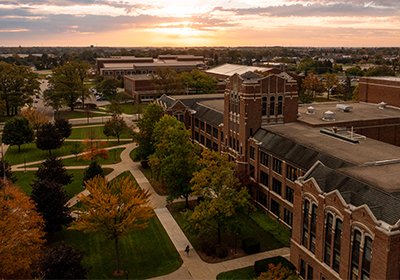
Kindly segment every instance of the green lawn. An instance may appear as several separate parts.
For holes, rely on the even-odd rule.
[[[237,225],[239,225],[240,231],[238,238],[237,244],[241,245],[241,240],[248,238],[254,238],[260,242],[261,251],[266,251],[276,249],[285,246],[273,236],[273,234],[267,231],[246,214],[238,215]],[[183,215],[184,205],[183,203],[175,203],[171,208],[171,213],[190,241],[197,251],[201,249],[201,242],[194,233],[190,231],[190,226]],[[223,244],[231,248],[234,248],[234,238],[233,234],[226,233],[222,235]],[[217,234],[216,233],[210,237],[210,244],[216,243]]]
[[[115,178],[112,180],[123,178],[129,177],[130,179],[134,181],[137,186],[138,186],[138,185],[135,178],[134,177],[130,171],[126,171],[120,174]]]
[[[73,180],[70,185],[65,186],[65,188],[68,198],[70,198],[82,191],[82,188],[83,170],[69,170],[66,172],[73,175]],[[16,185],[18,185],[23,191],[29,195],[31,194],[31,187],[30,185],[33,181],[35,177],[35,171],[29,171],[25,172],[21,171],[16,171],[18,172],[13,172],[17,178]]]
[[[71,111],[67,110],[69,111],[59,111],[57,117],[68,119],[85,118],[89,117],[88,116],[87,112],[77,111]],[[95,111],[90,111],[89,116],[90,117],[96,117],[107,116],[106,114],[102,114]]]
[[[103,133],[103,126],[97,126],[95,127],[74,128],[73,127],[71,135],[68,139],[107,139],[107,138]],[[122,134],[120,138],[122,139],[123,138],[132,139],[132,138],[131,134],[127,131]],[[117,138],[113,137],[109,139],[115,139]]]
[[[121,111],[126,114],[133,114],[142,113],[147,104],[141,104],[127,103],[123,103],[125,104],[120,104]],[[107,109],[105,110],[109,110],[110,106],[111,105],[107,105],[103,107]]]
[[[120,278],[125,279],[144,279],[164,275],[173,272],[181,266],[182,260],[158,219],[155,217],[150,220],[149,226],[143,230],[134,231],[122,239],[120,243],[121,258],[122,268],[130,273]],[[85,253],[83,264],[85,267],[90,268],[88,279],[115,279],[112,273],[115,269],[115,256],[114,241],[104,238],[101,234],[86,233],[70,230],[64,230],[58,234],[58,239],[67,243],[81,250]]]
[[[265,211],[264,211],[260,209],[256,209],[258,210],[254,212],[249,215],[251,218],[253,220],[262,228],[266,231],[270,233],[271,235],[285,246],[289,247],[290,245],[291,231],[285,226],[275,220],[266,214]]]
[[[217,275],[216,279],[219,280],[247,280],[256,279],[256,275],[253,266],[248,266],[248,267],[237,269],[221,273]]]
[[[27,163],[29,162],[42,160],[46,159],[49,155],[48,151],[44,151],[37,148],[35,143],[28,143],[30,144],[25,144],[21,146],[21,150],[22,151],[18,152],[18,146],[13,146],[9,147],[5,155],[5,159],[12,165],[16,164],[20,164],[25,162]],[[73,142],[64,142],[63,146],[60,148],[52,151],[52,155],[56,157],[64,156],[71,154],[71,149],[73,146]]]
[[[121,161],[120,155],[124,148],[118,148],[116,149],[108,150],[108,158],[106,159],[100,158],[96,161],[101,165],[108,164],[113,164],[121,162]],[[78,166],[89,165],[91,161],[82,159],[79,157],[73,157],[71,158],[63,159],[62,161],[65,166]]]

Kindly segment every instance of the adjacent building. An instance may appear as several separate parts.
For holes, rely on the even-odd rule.
[[[297,85],[293,77],[285,73],[248,72],[231,74],[227,79],[225,94],[186,96],[163,96],[156,101],[167,111],[185,123],[192,133],[192,139],[204,147],[225,153],[237,163],[237,167],[247,174],[254,183],[249,188],[249,192],[256,203],[272,216],[292,230],[290,259],[304,279],[400,279],[400,170],[400,136],[398,130],[400,111],[397,107],[384,106],[374,98],[371,103],[329,103],[306,105],[297,105]]]
[[[116,56],[108,58],[96,58],[96,71],[98,75],[115,78],[122,77],[126,75],[147,74],[155,73],[159,70],[168,68],[178,72],[185,71],[190,71],[194,69],[205,69],[205,62],[203,56],[187,55],[160,55],[156,58],[148,57],[122,56]]]
[[[364,102],[373,103],[380,103],[398,107],[400,107],[400,77],[361,77],[359,81],[359,100]]]

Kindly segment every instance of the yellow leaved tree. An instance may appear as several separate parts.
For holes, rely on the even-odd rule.
[[[84,209],[77,220],[70,228],[80,230],[87,232],[99,232],[104,234],[108,239],[112,239],[115,243],[116,263],[116,268],[115,275],[121,275],[125,272],[120,268],[120,258],[119,243],[120,237],[127,234],[136,229],[142,229],[146,227],[150,218],[155,214],[150,204],[148,191],[144,191],[137,187],[133,181],[128,177],[115,179],[109,183],[104,177],[98,176],[85,183],[90,195],[85,197],[81,197],[81,201]]]
[[[42,250],[42,246],[44,242],[44,231],[43,233],[44,222],[42,218],[36,211],[34,203],[30,199],[30,198],[17,188],[9,183],[1,183],[0,190],[0,279],[23,279],[31,277],[32,264],[39,260]]]

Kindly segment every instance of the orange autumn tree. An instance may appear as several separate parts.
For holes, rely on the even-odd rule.
[[[81,230],[85,232],[98,232],[102,233],[109,239],[113,240],[115,244],[116,262],[116,269],[113,275],[121,275],[125,272],[121,268],[119,244],[120,238],[134,230],[146,228],[149,220],[154,214],[149,199],[150,195],[148,191],[142,190],[136,186],[134,181],[128,177],[122,178],[117,178],[110,182],[101,176],[97,176],[86,183],[86,189],[90,192],[90,196],[84,196],[80,197],[83,206],[83,210],[78,219],[71,227],[72,229]]]
[[[108,157],[108,152],[104,147],[106,143],[103,141],[95,141],[91,139],[85,139],[83,142],[83,153],[81,154],[81,158],[85,160],[89,160],[93,161],[98,159],[99,158],[107,159]]]
[[[22,191],[9,183],[0,186],[0,275],[0,279],[8,279],[13,278],[15,279],[30,278],[32,266],[40,257],[44,240],[44,231],[43,233],[44,222],[42,218],[36,211],[34,203]]]
[[[39,111],[31,107],[27,107],[27,108],[22,109],[20,114],[27,119],[32,128],[37,132],[40,126],[41,126],[48,123],[50,120],[50,118],[42,112]]]

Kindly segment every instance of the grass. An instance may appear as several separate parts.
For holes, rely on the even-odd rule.
[[[253,238],[260,242],[261,251],[266,251],[275,249],[280,248],[284,246],[280,241],[275,238],[273,234],[266,230],[262,227],[246,214],[242,214],[237,216],[236,224],[239,225],[240,232],[238,238],[237,244],[241,245],[241,240],[248,238]],[[176,203],[171,207],[169,208],[174,218],[182,229],[192,244],[197,250],[201,251],[201,242],[207,241],[209,240],[200,240],[191,230],[191,228],[186,219],[183,213],[184,207],[184,203]],[[224,233],[222,236],[223,244],[231,248],[234,248],[234,238],[232,238],[233,234]],[[216,243],[216,237],[216,232],[207,243],[210,244]],[[215,240],[214,242],[213,237]]]
[[[139,156],[137,154],[137,149],[133,149],[130,153],[130,155],[129,155],[131,159],[135,162],[139,162],[140,160],[139,161]]]
[[[126,171],[120,174],[115,178],[112,180],[119,179],[120,179],[128,177],[135,182],[136,185],[138,186],[138,185],[135,178],[134,177],[130,171]]]
[[[249,215],[251,219],[267,232],[269,233],[276,239],[285,246],[290,246],[291,230],[286,227],[280,223],[273,219],[261,209],[256,209],[258,210],[254,212]]]
[[[83,170],[68,170],[67,172],[72,175],[73,175],[73,180],[70,185],[65,186],[66,193],[68,198],[72,198],[75,195],[82,191]],[[14,173],[17,179],[16,184],[18,186],[27,194],[30,195],[32,190],[30,185],[33,181],[35,177],[35,171],[29,171],[25,172],[21,171],[14,172]]]
[[[57,117],[68,119],[87,118],[87,112],[77,111],[59,111]],[[97,112],[90,111],[89,117],[95,117],[108,116],[105,114],[97,113]]]
[[[9,164],[13,165],[16,164],[21,164],[25,162],[27,163],[29,162],[38,161],[46,159],[49,155],[48,151],[41,150],[36,147],[35,143],[29,143],[21,146],[21,150],[22,151],[18,152],[18,146],[13,146],[9,147],[5,155],[5,158]],[[73,147],[73,142],[64,142],[63,146],[60,148],[52,151],[52,156],[58,157],[67,155],[71,154],[71,150]]]
[[[150,220],[149,225],[146,229],[134,231],[120,240],[120,245],[122,269],[129,272],[129,275],[125,275],[120,279],[144,279],[164,275],[172,272],[179,268],[182,263],[182,260],[158,219],[154,217]],[[85,253],[83,261],[83,265],[90,269],[88,279],[115,279],[116,277],[112,274],[115,269],[115,255],[114,242],[106,238],[99,234],[91,233],[86,233],[70,230],[64,230],[58,234],[58,239],[79,249]]]
[[[103,134],[103,126],[96,126],[94,127],[73,128],[72,131],[71,136],[67,139],[104,139],[108,138]],[[125,132],[121,134],[120,138],[123,139],[123,138],[132,139],[132,137],[130,133],[129,132]],[[117,138],[113,137],[109,139],[115,139]]]
[[[124,104],[120,104],[120,108],[122,112],[122,113],[129,114],[135,114],[142,113],[147,104],[140,104],[126,103],[122,103]],[[106,110],[110,110],[110,105],[103,106]]]
[[[257,277],[255,273],[254,268],[253,266],[250,266],[246,267],[229,271],[223,272],[217,275],[216,279],[219,280],[237,280],[244,279],[242,280],[252,279],[256,279]]]
[[[116,148],[118,149],[114,149],[108,150],[108,158],[106,159],[100,158],[96,161],[101,165],[110,164],[113,164],[121,162],[121,158],[120,155],[124,148]],[[74,157],[70,158],[64,159],[62,161],[65,166],[78,166],[89,165],[91,161],[89,160],[85,160],[79,157]]]
[[[143,173],[150,183],[155,191],[158,195],[168,195],[169,193],[167,187],[163,184],[159,182],[153,178],[151,168],[144,168],[141,166],[139,166],[140,171]],[[131,155],[132,157],[132,154]]]

